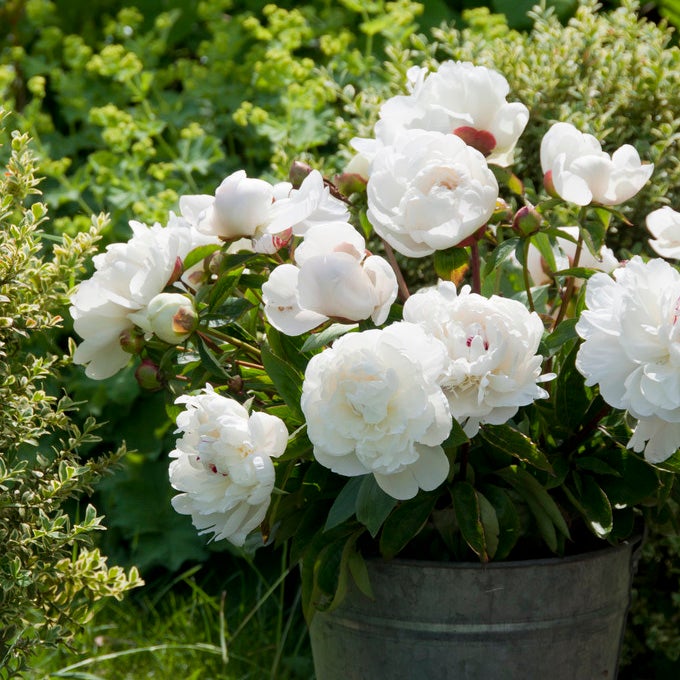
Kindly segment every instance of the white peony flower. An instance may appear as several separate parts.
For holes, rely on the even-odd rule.
[[[285,425],[279,418],[265,413],[249,413],[237,402],[218,394],[208,385],[200,395],[179,397],[175,403],[185,404],[185,409],[177,418],[177,433],[182,433],[170,455],[174,460],[170,463],[169,474],[172,487],[181,492],[172,499],[173,509],[182,514],[191,515],[193,524],[201,534],[212,532],[214,540],[226,539],[238,546],[243,545],[248,534],[262,523],[269,505],[275,480],[275,472],[271,459],[279,456],[285,451],[288,435]]]
[[[423,290],[408,298],[404,306],[404,319],[419,325],[444,344],[448,352],[448,361],[440,381],[449,402],[453,417],[462,425],[466,434],[471,437],[477,433],[481,423],[503,424],[517,412],[518,408],[549,395],[537,384],[553,378],[551,374],[541,375],[542,356],[536,354],[544,329],[542,321],[536,313],[531,313],[519,301],[493,296],[487,298],[470,292],[469,286],[464,286],[458,294],[452,282],[440,282],[436,287]]]
[[[649,240],[649,244],[657,253],[663,257],[680,260],[680,213],[667,206],[656,210],[649,214],[646,219],[646,224],[648,229],[654,238]]]
[[[435,381],[445,367],[446,355],[444,346],[416,325],[400,322],[383,329],[347,334],[336,341],[332,347],[313,357],[306,370],[301,401],[314,454],[319,463],[342,475],[355,476],[372,473],[380,487],[395,499],[413,498],[419,489],[432,490],[445,481],[449,470],[448,460],[440,445],[450,433],[451,419],[447,399]]]
[[[663,260],[655,259],[645,263],[639,256],[635,256],[624,266],[614,271],[613,278],[605,274],[595,274],[588,282],[586,289],[586,309],[581,315],[576,327],[577,332],[584,340],[577,355],[576,366],[586,379],[586,385],[598,385],[603,399],[613,407],[626,410],[641,422],[629,445],[640,451],[646,440],[645,457],[656,462],[672,455],[680,445],[680,441],[672,436],[680,419],[680,273]],[[669,423],[673,426],[663,432],[659,421]]]
[[[680,422],[670,422],[653,416],[639,419],[627,447],[637,452],[644,452],[645,459],[652,463],[660,463],[664,461],[680,448]]]
[[[312,170],[303,181],[298,189],[292,189],[286,197],[282,197],[274,203],[267,229],[268,233],[277,233],[290,228],[295,236],[303,236],[309,228],[319,223],[338,222],[347,222],[350,216],[346,203],[331,195],[329,187],[324,183],[321,173],[316,170]]]
[[[183,216],[201,232],[217,236],[226,240],[240,239],[244,237],[251,239],[251,246],[255,252],[271,254],[288,244],[292,234],[302,235],[314,224],[332,221],[348,221],[349,212],[344,202],[332,196],[320,173],[314,170],[304,179],[299,189],[293,189],[291,182],[283,182],[272,185],[262,180],[247,177],[245,171],[241,170],[231,174],[218,187],[214,196],[204,195],[188,195],[180,197],[180,210]]]
[[[381,257],[366,254],[364,237],[348,223],[334,222],[312,226],[295,252],[296,266],[288,264],[278,265],[262,288],[265,314],[272,325],[286,335],[299,335],[312,329],[331,318],[347,321],[355,321],[371,318],[377,326],[385,322],[398,291],[396,276],[390,265]]]
[[[547,182],[562,199],[580,206],[585,206],[594,203],[605,205],[619,205],[637,194],[650,177],[654,168],[653,163],[642,164],[636,149],[627,143],[610,155],[602,151],[599,141],[593,135],[582,133],[571,124],[559,122],[553,125],[543,137],[540,150],[541,166]]]
[[[418,130],[408,130],[403,133],[393,145],[379,149],[373,161],[367,187],[368,199],[368,218],[378,234],[399,252],[407,256],[420,257],[457,245],[473,234],[486,223],[493,213],[498,195],[498,185],[482,154],[467,145],[457,136]]]
[[[130,358],[120,345],[119,336],[134,327],[131,315],[145,310],[150,301],[163,290],[173,278],[178,264],[190,251],[199,246],[218,242],[215,238],[200,234],[185,220],[171,215],[167,227],[156,224],[151,227],[135,221],[129,222],[134,234],[128,242],[109,245],[106,251],[93,258],[95,270],[91,278],[82,282],[71,299],[70,313],[74,321],[74,330],[84,339],[74,352],[74,363],[86,365],[86,374],[93,379],[108,378],[126,366]]]
[[[600,249],[599,257],[595,257],[584,244],[579,259],[578,266],[585,268],[611,273],[620,263],[611,249],[605,246]],[[534,285],[538,286],[548,283],[552,280],[551,273],[544,268],[546,264],[539,250],[532,243],[529,247],[527,258],[527,266]],[[558,237],[556,245],[554,249],[557,271],[572,268],[577,245],[575,241]],[[578,239],[579,231],[578,226],[565,226],[558,229],[574,239]],[[576,279],[577,283],[581,283],[582,279]]]
[[[271,273],[268,279],[262,286],[262,294],[264,303],[264,312],[269,322],[273,327],[287,335],[296,336],[310,331],[328,320],[327,316],[301,307],[298,298],[298,290],[299,268],[291,264],[284,264],[276,267]]]
[[[486,155],[490,163],[505,166],[512,164],[514,148],[528,121],[529,111],[523,104],[506,102],[509,86],[506,79],[496,71],[467,62],[448,61],[441,64],[436,72],[428,73],[427,69],[415,67],[408,71],[410,95],[392,97],[381,106],[380,118],[375,127],[375,140],[355,139],[351,143],[362,154],[370,158],[384,145],[392,145],[404,129],[417,129],[456,134]]]
[[[201,232],[217,236],[227,240],[244,237],[253,237],[264,231],[264,226],[268,222],[274,197],[274,188],[268,182],[254,178],[248,178],[245,171],[240,170],[233,173],[223,180],[215,192],[215,196],[199,214],[195,215],[199,205],[206,203],[204,196],[192,197],[184,196],[180,204],[183,214],[185,209],[188,213],[197,217],[196,227]]]

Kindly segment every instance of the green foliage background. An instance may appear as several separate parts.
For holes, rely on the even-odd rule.
[[[538,185],[541,171],[533,163],[544,131],[554,121],[567,120],[601,138],[607,151],[629,142],[656,165],[655,182],[625,208],[634,226],[618,235],[619,245],[636,252],[644,248],[644,215],[663,204],[680,207],[680,57],[671,32],[653,22],[640,21],[636,2],[610,3],[599,13],[593,1],[555,0],[545,9],[528,16],[533,0],[454,1],[321,0],[307,3],[227,0],[7,0],[0,4],[0,101],[13,112],[10,125],[30,132],[47,178],[41,188],[53,214],[51,231],[72,236],[89,227],[91,213],[109,212],[111,225],[103,231],[104,242],[128,238],[128,220],[164,221],[183,193],[210,193],[227,174],[242,167],[251,175],[282,180],[293,160],[304,160],[332,176],[351,158],[350,137],[370,133],[379,100],[401,91],[408,66],[452,58],[493,66],[510,82],[511,97],[528,105],[532,117],[517,154],[518,171]],[[106,422],[100,432],[107,448],[125,439],[138,450],[127,455],[123,469],[97,486],[97,498],[110,526],[102,545],[115,561],[149,570],[162,566],[174,571],[185,563],[205,560],[224,546],[205,546],[186,518],[175,515],[170,506],[166,455],[174,443],[162,395],[141,393],[130,370],[97,384],[85,378],[80,370],[62,370],[62,381],[74,399],[83,400],[82,418],[93,415]],[[656,619],[646,633],[636,629],[650,647],[673,654],[680,645],[664,621]],[[661,0],[645,9],[680,24],[679,0]],[[635,611],[644,612],[649,594],[642,586]],[[674,555],[678,545],[670,543],[662,548]],[[102,449],[89,443],[91,455]],[[65,334],[55,340],[65,346]]]

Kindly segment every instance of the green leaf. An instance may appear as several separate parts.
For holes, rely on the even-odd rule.
[[[538,469],[552,474],[553,469],[547,457],[541,452],[530,438],[509,425],[487,425],[480,430],[480,435],[489,447],[518,459]]]
[[[546,263],[550,272],[554,272],[556,268],[555,254],[553,248],[553,246],[548,235],[544,232],[539,232],[531,236],[531,243],[535,246]]]
[[[487,541],[481,517],[481,511],[477,493],[470,483],[463,481],[453,485],[452,492],[453,504],[456,515],[456,519],[462,535],[467,544],[479,557],[482,562],[488,562],[489,558]]]
[[[354,550],[349,553],[347,564],[351,575],[359,590],[370,599],[374,599],[374,595],[365,561],[362,555],[358,551]]]
[[[659,487],[658,473],[652,465],[642,460],[629,450],[617,448],[613,448],[606,456],[607,462],[619,472],[620,476],[603,478],[599,481],[603,490],[612,504],[616,506],[636,506],[655,496]]]
[[[435,251],[434,256],[434,268],[437,276],[443,280],[452,280],[452,274],[468,266],[470,261],[470,256],[467,250],[464,248],[453,247],[448,249]]]
[[[484,276],[488,276],[495,268],[499,267],[502,262],[509,257],[520,243],[520,239],[517,237],[513,237],[499,244],[492,252],[488,258],[484,270]]]
[[[197,348],[201,361],[202,368],[206,369],[210,374],[223,379],[230,379],[231,377],[226,369],[222,365],[218,357],[200,335],[194,334],[193,341]]]
[[[578,469],[592,472],[604,475],[613,475],[617,477],[621,477],[621,473],[609,464],[600,458],[593,456],[579,456],[575,458],[575,464]]]
[[[394,557],[419,533],[429,518],[438,498],[438,494],[419,494],[414,498],[398,505],[393,512],[389,515],[384,523],[380,541],[380,552],[385,558],[390,559]]]
[[[327,531],[337,526],[354,515],[360,489],[364,481],[363,475],[349,479],[337,496],[329,511],[324,530]]]
[[[261,349],[262,362],[266,372],[271,379],[279,394],[291,411],[291,413],[301,422],[305,420],[300,407],[300,401],[302,389],[302,376],[293,366],[274,354],[266,343]]]
[[[183,261],[183,268],[186,270],[192,267],[211,255],[216,251],[220,250],[221,246],[216,244],[211,244],[207,245],[199,246],[189,252]]]
[[[583,376],[576,370],[575,363],[579,345],[574,345],[557,371],[558,375],[555,384],[555,412],[558,416],[560,425],[568,432],[573,432],[585,423],[584,417],[590,406],[592,399],[584,384]]]
[[[358,328],[358,324],[344,324],[336,323],[317,333],[312,333],[305,341],[300,351],[307,352],[316,350],[330,344],[334,340],[343,335]]]
[[[369,531],[374,538],[378,533],[385,520],[398,502],[393,498],[384,492],[378,485],[373,474],[364,475],[357,497],[355,510],[357,518]]]
[[[211,312],[213,312],[217,309],[229,298],[239,282],[243,268],[238,269],[221,274],[215,283],[211,286],[207,301]]]
[[[588,523],[595,534],[600,538],[606,538],[613,529],[613,514],[610,502],[605,493],[590,475],[582,475],[580,481],[579,490],[572,492],[566,484],[564,490],[577,509]]]
[[[498,524],[498,542],[494,557],[495,560],[501,560],[506,559],[519,538],[521,527],[520,519],[514,504],[505,490],[493,485],[485,485],[481,490],[488,501],[493,506]]]
[[[546,337],[544,341],[544,344],[548,351],[552,353],[560,348],[566,343],[577,338],[578,336],[575,329],[578,319],[564,319],[551,334]]]
[[[225,326],[238,320],[244,314],[255,306],[247,299],[240,297],[229,297],[217,308],[205,315],[202,315],[202,320],[209,320],[221,326]]]
[[[486,544],[487,554],[491,560],[495,557],[499,544],[500,527],[499,522],[494,506],[479,491],[477,493],[480,511],[480,517]]]
[[[530,474],[518,466],[510,466],[494,473],[508,483],[524,500],[535,519],[538,529],[549,548],[554,552],[558,550],[557,532],[568,538],[569,531],[563,516],[555,502],[542,485]]]

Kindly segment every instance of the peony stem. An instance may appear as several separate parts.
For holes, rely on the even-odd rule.
[[[552,330],[556,329],[565,317],[569,303],[573,295],[575,287],[575,276],[569,276],[558,314],[553,325]],[[583,247],[583,238],[580,226],[576,248],[571,266],[573,268],[577,267]],[[582,208],[579,217],[579,226],[585,223],[586,208]]]
[[[478,241],[475,239],[471,244],[471,265],[472,287],[472,291],[477,294],[481,294],[481,277],[480,258]]]
[[[525,288],[527,295],[527,300],[530,312],[535,312],[535,307],[533,297],[531,291],[531,284],[528,267],[528,256],[530,245],[530,238],[525,238],[523,245],[523,253],[524,257],[523,272],[523,276]]]
[[[410,293],[392,248],[384,239],[383,244],[387,258],[396,276],[398,285],[400,299],[404,302],[410,297]]]

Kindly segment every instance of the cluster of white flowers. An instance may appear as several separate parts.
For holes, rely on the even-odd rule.
[[[236,545],[243,545],[248,534],[262,523],[269,505],[275,480],[275,471],[271,459],[280,456],[286,449],[289,434],[282,420],[266,413],[248,413],[244,407],[234,400],[217,394],[209,384],[199,395],[179,397],[175,402],[186,406],[177,419],[177,433],[182,433],[169,457],[174,459],[170,464],[169,472],[171,485],[181,493],[172,498],[173,508],[179,513],[191,515],[194,526],[202,533],[213,532],[215,540],[225,538]]]
[[[543,357],[537,352],[545,329],[540,316],[515,299],[483,296],[447,281],[406,298],[401,321],[379,329],[348,333],[311,359],[305,372],[301,405],[317,462],[345,476],[373,474],[378,485],[396,499],[409,499],[446,481],[450,465],[442,447],[456,419],[470,438],[485,424],[504,424],[522,407],[549,395],[540,385],[555,376],[542,370]],[[385,323],[399,290],[394,268],[388,261],[367,251],[365,238],[352,226],[346,204],[331,194],[319,171],[311,171],[296,190],[288,181],[273,185],[239,171],[226,178],[213,194],[181,197],[181,218],[172,216],[167,228],[132,223],[133,238],[95,258],[95,273],[71,299],[76,332],[84,339],[74,357],[94,379],[111,376],[129,361],[120,339],[133,330],[169,343],[183,342],[194,330],[196,318],[190,295],[203,283],[203,269],[181,273],[183,258],[198,245],[227,243],[268,255],[287,246],[293,262],[276,265],[261,288],[264,313],[270,325],[287,335],[298,336],[330,321]],[[498,72],[467,63],[446,62],[433,74],[419,67],[409,70],[409,92],[383,103],[373,139],[353,139],[358,155],[350,166],[367,180],[367,216],[376,233],[399,254],[418,258],[477,239],[498,206],[498,185],[489,163],[507,167],[529,116],[524,104],[507,102],[508,83]],[[639,421],[629,445],[655,462],[675,453],[680,436],[680,274],[663,261],[620,263],[604,245],[597,256],[577,246],[579,227],[564,227],[553,248],[557,270],[577,266],[600,270],[587,284],[586,305],[576,328],[583,340],[576,367],[611,406],[626,410]],[[273,461],[286,448],[287,432],[282,420],[263,413],[252,413],[207,387],[201,394],[176,400],[187,407],[177,419],[179,437],[170,468],[176,511],[191,515],[196,528],[240,545],[265,516],[275,479]],[[576,205],[615,206],[638,193],[653,171],[628,144],[608,156],[597,140],[566,123],[556,123],[544,136],[540,156],[548,192]],[[680,213],[663,207],[648,216],[652,247],[662,256],[680,258]],[[531,247],[525,262],[535,286],[547,282],[554,272],[546,271],[538,249]],[[181,290],[165,291],[174,282]]]
[[[147,314],[148,305],[177,277],[177,272],[182,270],[182,261],[190,251],[199,246],[217,242],[215,238],[201,234],[186,220],[172,215],[166,227],[156,224],[151,227],[138,222],[129,222],[134,236],[127,242],[109,245],[104,253],[98,255],[93,259],[95,271],[91,278],[81,283],[72,298],[70,312],[74,322],[74,330],[84,339],[73,354],[75,363],[87,365],[86,374],[93,379],[105,379],[115,374],[128,364],[130,357],[121,341],[138,323],[146,332],[152,329]],[[188,270],[178,283],[190,283],[193,272]],[[179,331],[177,338],[187,337]]]

